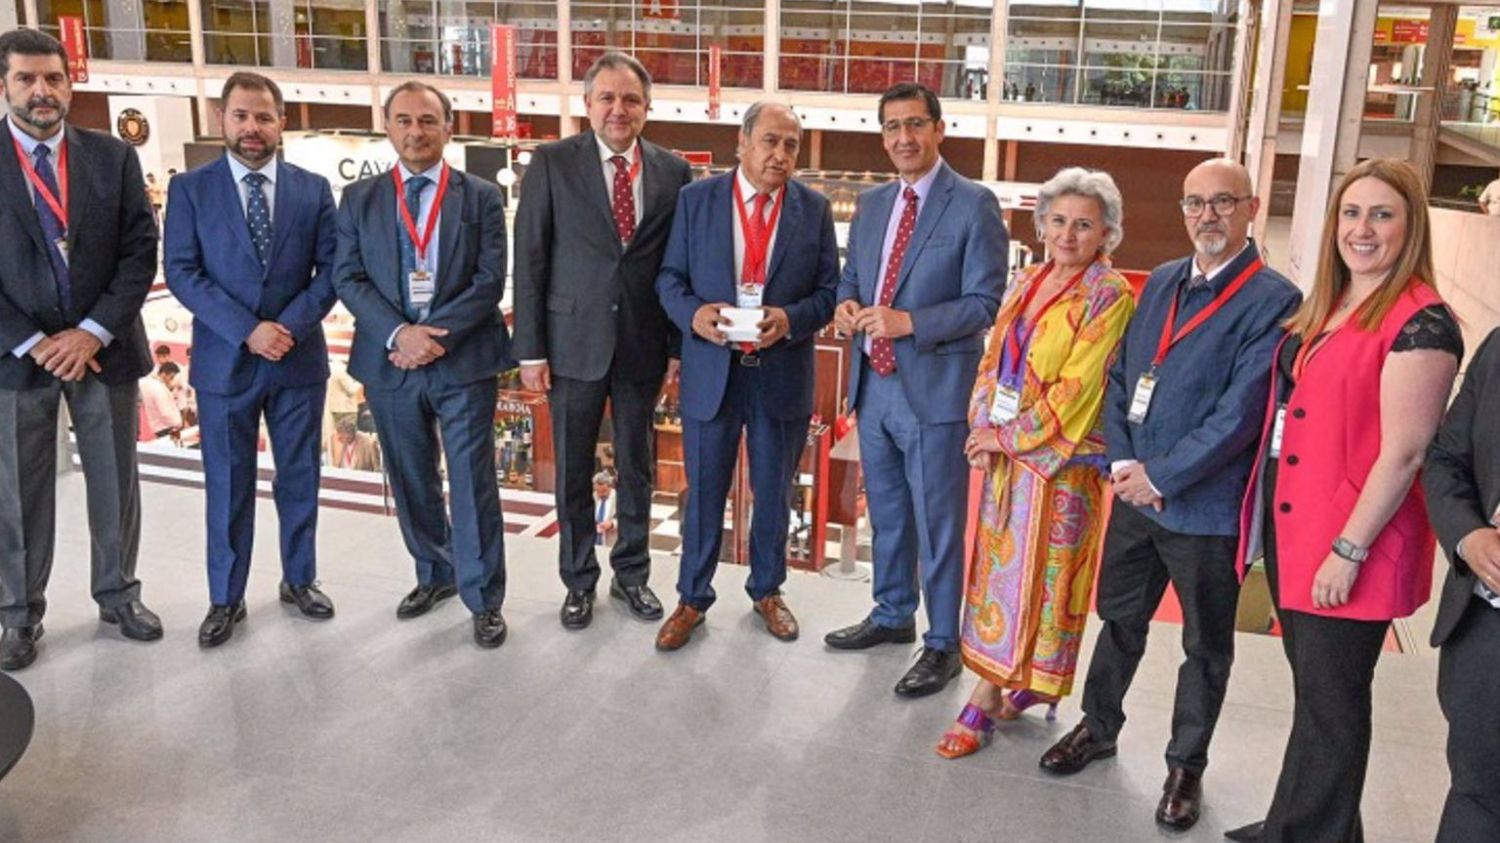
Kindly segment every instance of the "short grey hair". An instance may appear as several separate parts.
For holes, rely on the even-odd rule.
[[[604,485],[614,487],[614,477],[609,471],[600,471],[594,475],[592,481],[594,485]]]
[[[1079,167],[1069,167],[1061,170],[1040,187],[1036,208],[1033,214],[1038,240],[1045,241],[1045,218],[1055,200],[1064,196],[1078,196],[1095,200],[1100,207],[1106,232],[1100,250],[1107,255],[1113,252],[1123,240],[1123,198],[1114,180],[1108,173]]]
[[[594,80],[601,71],[608,69],[626,69],[632,72],[641,83],[645,99],[650,102],[652,82],[650,74],[640,62],[628,54],[612,50],[600,56],[588,69],[584,77],[584,93],[586,97],[591,95]]]
[[[802,133],[802,126],[800,118],[790,105],[769,100],[761,100],[752,104],[746,111],[742,119],[741,132],[745,137],[750,137],[753,133],[756,124],[764,109],[771,106],[780,106],[786,109],[796,124],[799,138]]]

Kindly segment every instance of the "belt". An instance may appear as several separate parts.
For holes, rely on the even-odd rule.
[[[755,352],[745,352],[737,350],[731,350],[732,356],[735,362],[744,367],[757,367],[761,365],[763,359]]]

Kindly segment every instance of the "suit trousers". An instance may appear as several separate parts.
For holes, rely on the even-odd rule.
[[[111,387],[89,374],[80,382],[51,384],[32,390],[0,390],[0,624],[7,628],[33,626],[42,620],[46,607],[45,592],[54,558],[56,459],[59,401],[67,401],[84,475],[91,548],[91,591],[99,607],[111,609],[140,598],[140,584],[135,575],[140,536],[140,499],[136,452],[138,386],[135,381]]]
[[[550,398],[557,479],[555,496],[560,525],[559,562],[561,579],[570,591],[593,591],[601,573],[596,554],[596,503],[592,488],[596,450],[606,402],[610,405],[616,473],[616,535],[610,558],[615,578],[623,586],[646,585],[650,571],[650,511],[655,465],[653,449],[655,403],[661,388],[662,378],[634,382],[616,376],[616,366],[603,380],[589,381],[553,376]]]
[[[1500,611],[1476,597],[1471,597],[1462,620],[1441,648],[1438,679],[1439,699],[1450,729],[1447,746],[1451,783],[1437,837],[1438,843],[1470,843],[1500,840],[1500,724],[1495,715],[1500,706]]]
[[[1097,610],[1102,622],[1090,664],[1083,697],[1084,723],[1095,736],[1114,741],[1126,721],[1122,703],[1146,648],[1150,623],[1170,582],[1177,594],[1183,613],[1182,645],[1186,654],[1178,673],[1170,740],[1166,753],[1167,767],[1201,775],[1208,762],[1207,751],[1223,704],[1232,663],[1239,584],[1235,568],[1238,537],[1188,535],[1167,530],[1129,505],[1116,499],[1107,529],[1097,588]]]
[[[475,614],[502,607],[505,591],[504,527],[498,490],[494,446],[494,417],[498,381],[491,377],[475,383],[454,386],[437,383],[428,370],[420,368],[407,373],[403,387],[397,390],[367,390],[397,511],[398,521],[407,550],[413,556],[419,585],[456,587],[466,607]],[[444,506],[443,480],[438,466],[439,447],[446,461],[451,519]]]
[[[722,547],[725,506],[744,431],[753,505],[749,551],[751,571],[745,589],[753,601],[778,592],[785,581],[791,487],[808,432],[809,416],[787,421],[772,416],[766,394],[769,380],[778,376],[775,371],[731,363],[725,394],[717,415],[710,421],[683,418],[684,459],[689,489],[683,524],[683,543],[677,589],[683,603],[705,612],[716,599],[712,581]]]
[[[283,580],[292,585],[311,585],[315,580],[322,415],[326,392],[323,384],[285,388],[268,383],[268,364],[261,364],[251,388],[237,394],[223,395],[201,390],[197,392],[202,455],[204,464],[208,578],[211,602],[221,607],[243,601],[253,553],[260,420],[265,417],[275,469],[272,491],[278,517]]]
[[[874,607],[870,619],[880,627],[901,628],[911,625],[924,592],[928,622],[923,644],[934,649],[956,652],[963,595],[965,535],[971,470],[964,455],[967,421],[924,425],[914,414],[900,380],[901,372],[882,378],[867,363],[862,367],[857,426],[872,536]]]
[[[1390,623],[1327,617],[1280,608],[1274,535],[1268,529],[1265,558],[1269,584],[1282,629],[1282,644],[1293,673],[1294,705],[1293,720],[1279,778],[1259,843],[1363,843],[1360,803],[1365,783],[1372,732],[1372,687],[1375,669]]]

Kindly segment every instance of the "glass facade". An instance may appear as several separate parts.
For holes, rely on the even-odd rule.
[[[38,0],[37,6],[40,28],[54,36],[59,36],[58,18],[70,16],[83,18],[90,58],[129,61],[191,62],[191,39],[186,0],[43,0]]]
[[[558,71],[556,3],[507,1],[467,2],[460,0],[391,0],[380,3],[381,66],[389,73],[431,73],[460,76],[489,76],[492,63],[490,28],[493,23],[517,26],[517,76],[529,79],[556,79]]]
[[[718,44],[721,51],[721,84],[726,87],[762,88],[764,15],[763,6],[750,0],[730,0],[622,2],[615,0],[570,0],[572,22],[573,78],[581,79],[591,64],[608,49],[632,53],[647,69],[656,84],[699,86],[708,85],[708,55],[711,44]]]
[[[203,20],[205,60],[210,64],[309,69],[367,71],[369,66],[366,50],[366,22],[364,0],[198,0]]]

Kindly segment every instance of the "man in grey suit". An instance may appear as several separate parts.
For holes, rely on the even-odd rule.
[[[494,460],[493,429],[498,373],[511,368],[508,335],[499,308],[506,266],[504,203],[497,186],[448,167],[442,152],[452,133],[452,105],[445,95],[429,84],[412,81],[393,88],[384,105],[388,136],[400,159],[392,171],[347,186],[338,215],[338,251],[333,275],[337,293],[356,320],[348,371],[365,386],[392,488],[403,538],[415,561],[418,585],[398,606],[398,618],[415,618],[456,593],[472,613],[475,642],[486,649],[501,646],[507,633],[501,610],[505,589],[503,526]],[[451,518],[444,508],[444,490],[438,464],[439,442],[446,460]]]
[[[136,463],[137,381],[153,368],[139,312],[156,273],[157,235],[138,159],[125,144],[109,136],[65,125],[71,96],[66,54],[55,38],[25,28],[0,35],[0,74],[11,115],[0,125],[0,394],[0,626],[0,670],[20,670],[35,661],[52,561],[55,524],[56,436],[60,398],[68,403],[87,486],[92,591],[103,621],[119,625],[125,637],[152,641],[163,636],[159,619],[140,602],[140,582],[134,577],[139,540],[140,501]],[[89,236],[77,236],[88,220]]]
[[[660,619],[663,607],[649,587],[649,521],[653,474],[653,408],[664,379],[674,374],[681,344],[661,305],[654,286],[672,224],[679,189],[692,178],[687,162],[640,137],[650,102],[650,74],[634,59],[617,52],[602,56],[584,76],[585,101],[592,130],[536,149],[526,175],[516,219],[515,346],[526,388],[549,393],[557,467],[556,499],[560,525],[560,573],[567,592],[560,614],[565,628],[582,629],[591,623],[598,567],[590,478],[594,470],[594,454],[606,402],[610,405],[618,476],[617,533],[610,560],[615,574],[609,591],[641,620]]]

